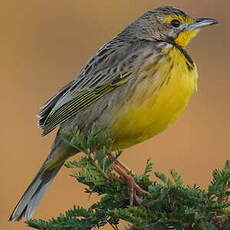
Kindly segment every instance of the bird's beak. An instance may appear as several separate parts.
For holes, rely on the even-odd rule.
[[[211,25],[218,24],[218,21],[216,19],[208,18],[196,18],[195,22],[192,23],[188,25],[185,29],[186,30],[193,30],[197,29]]]

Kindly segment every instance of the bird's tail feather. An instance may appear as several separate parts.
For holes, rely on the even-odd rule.
[[[64,142],[58,132],[50,153],[37,174],[17,204],[8,221],[18,221],[23,218],[30,219],[34,213],[45,193],[49,186],[50,185],[60,169],[63,165],[66,159],[78,152],[75,148],[69,145],[68,143]]]
[[[45,169],[41,168],[41,169],[36,176],[25,192],[22,197],[19,201],[9,219],[9,221],[18,221],[22,218],[29,219],[31,218],[49,186],[52,182],[54,178],[64,163],[64,160],[57,165],[51,168]]]

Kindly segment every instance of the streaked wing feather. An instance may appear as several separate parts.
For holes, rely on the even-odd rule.
[[[38,123],[39,127],[43,127],[44,124],[47,118],[47,117],[50,113],[60,98],[64,96],[68,91],[70,89],[74,82],[74,80],[70,82],[64,87],[54,96],[47,101],[41,108],[41,110],[39,114],[38,115],[39,120]]]
[[[66,103],[49,115],[45,123],[43,134],[44,135],[48,134],[51,131],[59,124],[65,121],[74,116],[85,108],[101,98],[105,95],[112,91],[116,88],[122,85],[127,82],[128,78],[128,76],[130,76],[132,72],[131,70],[126,70],[121,73],[117,74],[116,75],[112,80],[107,83],[103,85],[97,86],[96,88],[92,89],[87,89],[81,92],[75,97]]]

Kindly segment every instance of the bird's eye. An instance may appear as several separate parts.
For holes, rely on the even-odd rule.
[[[174,27],[178,27],[182,24],[181,23],[179,20],[175,19],[171,21],[171,25]]]

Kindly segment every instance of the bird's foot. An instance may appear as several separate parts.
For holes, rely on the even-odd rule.
[[[139,205],[141,204],[142,200],[138,195],[145,195],[150,193],[141,188],[135,181],[133,175],[129,175],[127,172],[123,172],[122,170],[116,162],[115,163],[114,167],[113,165],[114,170],[128,186],[129,204],[132,205],[136,204]]]

